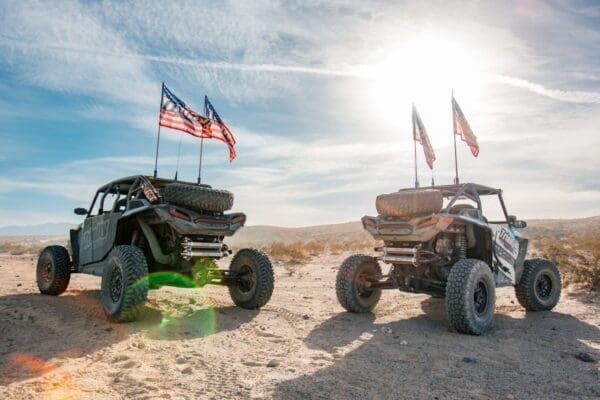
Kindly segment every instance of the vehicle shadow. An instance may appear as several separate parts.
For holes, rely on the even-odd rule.
[[[333,354],[332,363],[310,375],[304,375],[278,384],[274,393],[275,399],[395,399],[414,398],[421,399],[476,398],[595,398],[600,394],[596,363],[586,363],[575,358],[576,353],[587,352],[596,360],[600,360],[600,351],[587,344],[600,342],[600,328],[566,314],[556,312],[524,313],[514,317],[497,312],[493,328],[482,336],[468,336],[451,331],[446,320],[443,299],[428,298],[421,303],[424,314],[387,323],[377,323],[373,314],[360,315],[345,313],[336,315],[317,326],[305,339],[305,345],[311,349]]]
[[[57,365],[49,360],[56,359],[61,360],[91,356],[97,351],[128,339],[133,336],[140,339],[167,340],[190,339],[209,336],[219,332],[234,330],[258,315],[258,311],[243,310],[233,306],[220,306],[210,307],[204,304],[196,304],[183,310],[174,310],[155,301],[144,307],[139,320],[131,323],[112,323],[107,320],[100,304],[100,292],[96,290],[74,290],[57,297],[31,293],[11,295],[0,297],[0,385],[4,385],[38,376],[57,368]]]

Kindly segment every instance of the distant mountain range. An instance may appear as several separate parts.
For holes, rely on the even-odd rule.
[[[252,244],[269,243],[279,241],[283,242],[306,241],[343,241],[368,240],[370,236],[364,231],[360,221],[295,228],[261,225],[244,227],[232,237],[226,240],[231,244]],[[559,237],[573,234],[600,235],[600,216],[574,219],[547,219],[527,220],[528,226],[524,231],[525,237]],[[69,230],[76,224],[70,223],[47,223],[36,225],[0,227],[0,236],[25,236],[30,235],[43,236],[58,235],[67,237]]]
[[[30,235],[43,236],[58,235],[67,236],[70,229],[77,224],[70,223],[44,223],[46,224],[30,225],[8,226],[0,227],[0,236],[26,236]]]

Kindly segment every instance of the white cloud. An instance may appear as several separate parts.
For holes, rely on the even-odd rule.
[[[374,194],[412,185],[412,149],[409,111],[391,97],[369,105],[365,93],[371,77],[368,68],[401,42],[426,28],[472,45],[478,55],[491,61],[482,75],[492,79],[473,86],[473,93],[460,92],[460,102],[481,141],[482,155],[475,161],[461,153],[461,168],[467,178],[504,186],[523,215],[595,213],[598,162],[597,115],[600,93],[577,80],[595,80],[597,65],[585,57],[569,68],[567,82],[560,68],[547,68],[566,54],[535,37],[524,25],[557,26],[563,33],[574,27],[582,39],[573,44],[581,56],[596,46],[597,32],[580,26],[545,6],[536,15],[516,16],[513,9],[479,3],[467,7],[441,6],[435,9],[418,4],[345,2],[305,3],[234,2],[217,5],[175,2],[146,2],[58,3],[17,1],[0,4],[0,63],[27,84],[80,96],[83,104],[76,118],[121,122],[155,135],[160,80],[171,82],[183,99],[202,98],[195,91],[220,94],[230,105],[251,106],[263,113],[232,126],[238,139],[238,159],[228,166],[224,144],[207,142],[205,164],[206,181],[234,190],[239,208],[249,213],[252,223],[302,225],[311,223],[344,221],[372,211]],[[76,201],[88,201],[97,186],[115,177],[153,170],[153,157],[129,157],[123,151],[111,157],[101,157],[100,148],[98,159],[71,160],[44,168],[22,168],[0,173],[0,194],[36,189]],[[451,179],[450,119],[425,105],[420,110],[438,153],[436,180]],[[164,131],[159,170],[163,176],[173,175],[177,158],[169,156],[180,137],[184,141],[180,176],[195,180],[198,140]],[[539,208],[529,199],[546,188],[553,195]],[[269,134],[258,134],[252,124],[266,125],[261,118],[278,121],[268,126]],[[384,117],[376,113],[384,101],[394,110]],[[297,122],[313,122],[305,132],[293,124]],[[11,118],[10,104],[3,105],[2,115]],[[400,56],[403,62],[419,63],[408,54]],[[429,182],[428,172],[422,169],[421,182]],[[386,116],[393,122],[389,127],[380,122]],[[442,107],[450,112],[445,96]],[[453,23],[461,15],[460,27]]]

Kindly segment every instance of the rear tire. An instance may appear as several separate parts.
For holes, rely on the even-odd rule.
[[[228,287],[232,299],[237,306],[247,309],[256,309],[262,307],[267,304],[271,297],[274,289],[274,272],[270,261],[266,254],[261,251],[254,249],[242,249],[236,253],[229,266],[232,272],[240,274],[240,281],[238,285]]]
[[[366,288],[362,283],[366,276],[381,275],[381,269],[376,259],[370,256],[359,254],[348,257],[342,264],[338,272],[336,280],[336,294],[339,302],[347,311],[355,313],[366,313],[372,311],[380,299],[382,290]]]
[[[121,245],[114,248],[109,255],[103,271],[101,286],[101,300],[105,314],[112,322],[128,322],[136,319],[143,304],[146,300],[149,287],[148,276],[148,267],[143,253],[138,247],[127,245]]]
[[[528,311],[544,311],[553,309],[560,300],[562,279],[559,271],[555,264],[548,260],[544,259],[531,259],[525,261],[522,275],[520,281],[515,287],[516,296],[520,304]]]
[[[67,249],[61,246],[54,245],[46,247],[39,255],[36,271],[36,279],[38,287],[41,293],[55,296],[63,293],[67,288],[70,280],[71,266],[69,255]]]
[[[386,194],[379,195],[376,199],[376,208],[379,214],[383,216],[404,218],[435,213],[441,210],[443,203],[441,192],[438,190],[427,189],[423,190],[409,190]]]
[[[208,186],[203,186],[190,184],[176,183],[169,183],[160,191],[165,201],[188,208],[192,210],[199,211],[217,212],[221,213],[232,208],[233,204],[233,194],[225,190],[214,189]]]
[[[495,281],[491,270],[485,262],[475,259],[461,259],[451,268],[446,287],[446,310],[450,324],[457,332],[468,334],[479,335],[486,331],[492,324],[495,307]]]

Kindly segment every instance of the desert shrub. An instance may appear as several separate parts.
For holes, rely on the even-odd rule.
[[[594,235],[578,234],[574,234],[569,236],[555,237],[542,237],[535,240],[533,242],[539,256],[549,259],[556,263],[559,267],[563,276],[563,282],[565,286],[576,284],[580,287],[592,290],[600,290],[600,239]]]
[[[325,251],[325,246],[321,243],[314,240],[312,240],[307,242],[302,245],[302,249],[306,252],[310,254],[319,254]]]
[[[585,262],[580,264],[573,268],[572,279],[573,282],[581,285],[591,290],[600,291],[600,259],[597,258],[590,262]]]
[[[37,254],[40,253],[44,246],[34,243],[30,244],[12,243],[10,242],[0,243],[0,253],[7,253],[11,255]]]
[[[264,246],[263,249],[270,257],[276,260],[286,261],[293,262],[305,262],[308,258],[304,251],[299,243],[288,244],[281,242],[275,242],[271,244]]]

